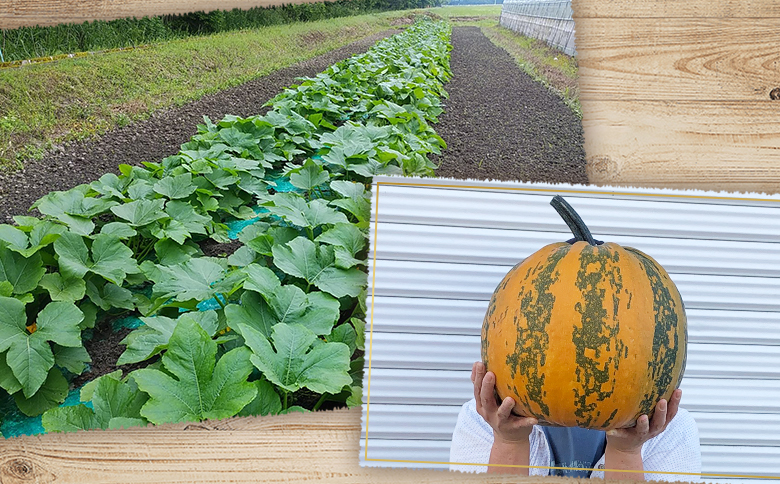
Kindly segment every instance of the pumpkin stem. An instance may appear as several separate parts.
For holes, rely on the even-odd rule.
[[[576,241],[585,241],[593,246],[597,245],[585,223],[577,213],[563,197],[557,195],[551,200],[551,204],[559,214],[570,229],[575,237]]]

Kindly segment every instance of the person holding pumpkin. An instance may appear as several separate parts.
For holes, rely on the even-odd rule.
[[[477,362],[473,365],[471,377],[474,388],[474,398],[462,406],[454,432],[450,454],[450,470],[470,472],[486,469],[488,473],[512,473],[522,475],[541,476],[548,475],[633,480],[658,480],[696,482],[700,481],[701,461],[698,429],[692,416],[679,406],[682,390],[676,389],[669,401],[661,399],[655,407],[652,418],[642,415],[633,428],[615,429],[608,432],[575,427],[549,427],[538,425],[536,418],[519,416],[512,411],[516,403],[510,396],[499,402],[495,394],[495,374],[486,371],[483,362]],[[483,467],[464,464],[492,464]],[[567,469],[549,469],[545,467],[558,467]]]
[[[693,417],[679,406],[682,392],[679,388],[685,368],[687,349],[687,322],[682,298],[668,274],[655,260],[637,249],[595,240],[580,216],[558,195],[550,202],[576,236],[567,242],[550,243],[512,268],[498,285],[491,298],[482,327],[482,361],[473,365],[471,377],[475,398],[463,405],[454,431],[450,453],[451,470],[475,471],[475,464],[489,464],[487,472],[642,480],[700,480],[701,460],[698,431]]]

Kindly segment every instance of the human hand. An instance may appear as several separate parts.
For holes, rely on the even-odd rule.
[[[649,419],[647,415],[643,415],[638,418],[635,426],[630,428],[617,429],[607,432],[607,448],[616,451],[626,454],[640,454],[642,446],[646,441],[658,435],[665,430],[667,426],[677,413],[682,394],[682,390],[678,389],[673,392],[667,406],[667,400],[661,399],[657,404],[652,419]]]
[[[499,407],[495,395],[495,387],[496,379],[494,373],[486,371],[485,365],[481,362],[475,362],[472,368],[471,379],[473,383],[477,411],[488,424],[492,427],[495,441],[501,443],[527,443],[533,426],[537,423],[537,419],[530,417],[521,417],[511,413],[516,403],[511,397],[506,397]]]

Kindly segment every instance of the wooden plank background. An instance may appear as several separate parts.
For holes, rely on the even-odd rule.
[[[780,0],[574,0],[586,145],[591,181],[602,184],[710,188],[780,193],[780,100],[770,100],[769,91],[780,85]],[[112,431],[98,431],[25,437],[0,441],[0,484],[33,482],[48,483],[86,483],[269,482],[392,483],[518,482],[517,478],[474,476],[447,472],[359,468],[357,461],[361,409],[273,417],[231,419],[219,422]],[[0,26],[28,25],[201,10],[269,5],[258,1],[223,1],[103,0],[90,2],[75,0],[0,0]],[[553,484],[557,478],[544,478],[543,482]]]
[[[603,1],[599,0],[573,0],[586,152],[590,183],[615,185],[713,189],[780,193],[780,99],[771,99],[773,89],[780,95],[780,2],[773,0],[688,0],[684,1],[644,0]]]
[[[222,0],[218,2],[210,0],[43,0],[0,0],[0,29],[10,29],[24,26],[39,25],[44,26],[65,23],[81,23],[94,20],[111,20],[119,18],[151,16],[215,10],[247,9],[258,6],[264,7],[288,4],[313,3],[322,0]]]

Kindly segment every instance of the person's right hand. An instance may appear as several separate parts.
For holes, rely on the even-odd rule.
[[[521,417],[511,413],[516,403],[511,397],[507,397],[499,406],[496,400],[495,391],[496,378],[493,372],[486,372],[485,365],[481,362],[475,362],[472,368],[471,379],[474,385],[474,393],[477,411],[482,418],[492,427],[495,441],[503,443],[527,443],[533,427],[537,422],[537,418],[529,417]]]

